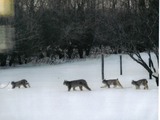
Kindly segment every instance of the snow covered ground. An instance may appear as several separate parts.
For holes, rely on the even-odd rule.
[[[88,59],[80,61],[75,62],[56,65],[35,65],[33,66],[29,65],[27,66],[0,70],[0,87],[3,88],[8,82],[13,81],[17,81],[23,79],[27,79],[30,84],[31,84],[31,88],[27,89],[23,88],[19,89],[11,89],[11,84],[6,88],[0,90],[0,120],[158,120],[158,89],[154,80],[149,80],[147,71],[128,56],[123,54],[123,75],[120,75],[119,64],[119,55],[111,55],[105,58],[105,78],[108,79],[114,78],[118,78],[122,85],[123,85],[124,89],[118,88],[99,88],[103,85],[101,81],[101,59]],[[68,92],[67,87],[63,85],[63,80],[70,80],[79,79],[81,78],[86,79],[90,88],[93,90],[91,91],[86,90],[80,91],[77,87],[77,91],[72,91]],[[143,78],[148,79],[149,85],[149,90],[136,90],[131,84],[131,80],[137,80]]]

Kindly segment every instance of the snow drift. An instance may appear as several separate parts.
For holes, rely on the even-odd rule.
[[[0,120],[67,120],[158,120],[158,89],[154,79],[149,80],[147,71],[141,66],[134,61],[127,55],[123,55],[123,75],[120,75],[119,66],[119,55],[111,55],[105,58],[105,78],[108,79],[114,78],[118,78],[122,85],[123,85],[124,89],[118,88],[99,88],[103,86],[101,78],[101,59],[88,59],[81,61],[56,65],[40,65],[42,66],[34,65],[35,66],[29,65],[24,67],[20,67],[7,69],[1,69],[0,74],[1,77],[0,82],[0,88],[4,87],[8,82],[13,81],[17,81],[23,79],[27,79],[30,84],[31,84],[31,88],[11,89],[11,85],[10,85],[3,89],[0,89]],[[70,80],[79,79],[81,78],[86,79],[87,82],[92,91],[85,90],[81,92],[78,88],[77,91],[72,91],[68,92],[67,87],[63,85],[63,80]],[[149,85],[149,90],[135,90],[134,86],[131,85],[131,80],[137,80],[143,78],[148,79]]]

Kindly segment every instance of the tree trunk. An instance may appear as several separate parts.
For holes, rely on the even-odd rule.
[[[82,58],[83,58],[83,49],[79,47],[78,49],[79,57]]]
[[[15,63],[15,62],[14,58],[15,60],[15,58],[12,54],[10,61],[9,62],[9,66],[13,66],[11,65]]]
[[[102,71],[101,69],[102,76],[102,80],[104,80],[104,54],[101,55],[101,59],[102,63],[101,61],[102,65]]]
[[[85,55],[88,56],[90,55],[90,48],[86,48],[85,51]]]
[[[73,58],[72,57],[73,52],[73,48],[71,47],[69,47],[68,50],[67,54],[69,59]]]
[[[157,86],[159,86],[159,78],[157,76],[156,79],[155,77]]]
[[[144,67],[148,72],[149,73],[149,76],[151,80],[152,75],[156,79],[156,84],[157,84],[157,86],[159,86],[159,77],[153,75],[153,71],[152,71],[152,68],[149,67],[149,65],[147,65],[147,63],[144,61],[141,56],[140,53],[134,53],[134,54],[133,53],[128,53],[129,55],[132,59]],[[153,67],[154,65],[151,64],[152,63],[153,63],[152,60],[150,60],[150,63],[154,70],[154,67]],[[136,55],[136,57],[133,56]],[[136,58],[136,57],[138,57]],[[150,58],[151,58],[151,57]],[[154,72],[155,72],[155,71]]]
[[[18,54],[18,62],[20,65],[23,64],[21,58],[20,54],[19,56]]]
[[[157,86],[159,86],[159,75],[158,77],[154,75],[151,75],[155,78]]]
[[[7,55],[0,55],[0,66],[6,66]]]

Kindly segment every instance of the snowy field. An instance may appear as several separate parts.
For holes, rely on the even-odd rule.
[[[124,88],[99,88],[103,86],[101,78],[101,59],[88,59],[80,61],[75,62],[56,65],[36,65],[32,66],[30,65],[22,67],[4,69],[0,69],[0,120],[158,120],[158,89],[156,86],[155,80],[149,80],[147,71],[128,56],[123,54],[123,75],[120,75],[119,64],[119,55],[111,55],[105,58],[105,78],[107,79],[118,78]],[[63,80],[70,80],[79,79],[81,78],[86,79],[87,82],[92,91],[85,90],[81,92],[77,87],[77,91],[72,91],[68,92],[67,87],[63,85]],[[5,88],[2,88],[6,85],[11,81],[17,81],[22,79],[27,79],[31,86],[31,88],[11,89],[11,84]],[[149,90],[135,90],[134,86],[131,85],[131,81],[141,79],[143,78],[148,79],[149,85]]]

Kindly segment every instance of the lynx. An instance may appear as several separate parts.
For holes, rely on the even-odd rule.
[[[124,87],[120,84],[120,83],[118,79],[117,77],[117,79],[113,79],[105,80],[105,79],[101,82],[106,85],[101,87],[101,88],[105,88],[106,87],[110,88],[111,84],[112,86],[113,84],[114,88],[118,86],[122,88]]]
[[[26,86],[30,87],[30,85],[27,80],[23,79],[22,80],[15,82],[13,81],[11,82],[12,88],[13,89],[16,87],[20,88],[21,86],[21,85],[26,88],[28,87]]]
[[[79,80],[74,80],[70,81],[64,80],[63,85],[66,85],[68,87],[68,91],[72,90],[70,89],[73,88],[73,90],[76,90],[75,87],[79,87],[81,91],[83,90],[82,87],[84,87],[90,91],[91,91],[91,90],[87,84],[86,80],[82,79],[77,79]]]
[[[148,85],[148,81],[145,79],[141,79],[137,81],[132,80],[131,84],[135,86],[137,88],[135,89],[140,89],[140,86],[143,85],[144,87],[144,89],[149,89]]]

